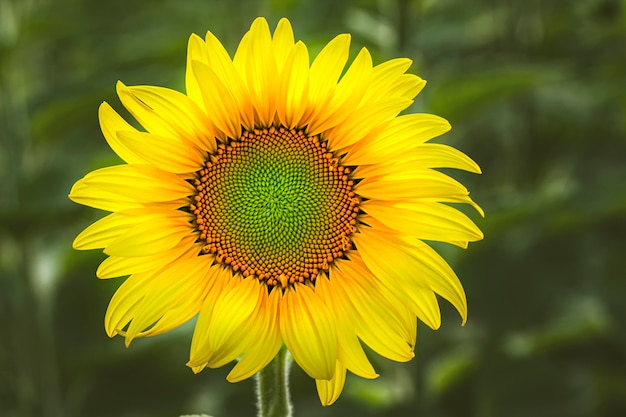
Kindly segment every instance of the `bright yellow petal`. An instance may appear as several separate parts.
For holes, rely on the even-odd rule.
[[[168,251],[178,245],[181,240],[192,233],[193,229],[187,218],[182,216],[179,218],[156,218],[137,224],[131,230],[126,231],[105,247],[104,252],[108,255],[113,255],[129,257],[140,256],[140,257],[152,255]]]
[[[139,207],[143,207],[143,204],[131,198],[123,197],[112,191],[99,190],[95,191],[93,187],[89,187],[79,180],[73,186],[68,197],[73,201],[79,204],[111,212]]]
[[[387,169],[387,173],[383,168],[378,171],[385,174],[377,176],[370,176],[365,178],[354,186],[354,190],[359,196],[370,199],[389,200],[396,200],[430,198],[453,196],[465,196],[469,195],[469,191],[460,183],[447,175],[437,171],[429,169],[409,170],[402,170],[394,166]]]
[[[171,249],[151,255],[138,257],[110,256],[103,261],[99,266],[96,272],[97,277],[103,279],[119,277],[142,272],[158,269],[169,262],[186,257],[198,256],[200,252],[202,245],[196,242],[197,238],[197,232],[186,236],[175,246]]]
[[[317,293],[331,309],[338,329],[338,357],[345,367],[355,374],[364,378],[375,378],[378,376],[365,354],[359,342],[354,328],[348,315],[348,311],[345,306],[347,302],[341,296],[342,291],[336,291],[335,282],[330,282],[328,278],[325,274],[321,274],[317,277],[315,289]]]
[[[144,296],[140,301],[125,333],[126,345],[129,345],[134,338],[162,333],[187,321],[197,314],[203,303],[211,282],[207,277],[212,257],[195,257],[185,260],[179,260],[158,271],[145,287]]]
[[[362,203],[361,208],[367,213],[392,229],[425,240],[431,240],[445,242],[471,242],[481,240],[483,235],[479,228],[464,214],[456,209],[441,203],[425,202],[391,202],[375,200],[369,200]]]
[[[317,379],[330,379],[334,376],[337,356],[337,335],[334,321],[328,308],[312,289],[305,285],[296,284],[296,288],[288,288],[285,292],[280,308],[280,327],[282,338],[285,344],[300,367],[310,376]]]
[[[426,244],[413,240],[413,245],[409,246],[399,238],[395,237],[391,234],[378,231],[373,228],[363,227],[360,232],[354,236],[354,241],[363,260],[369,269],[384,282],[389,282],[399,286],[402,290],[414,300],[416,311],[422,320],[432,328],[438,328],[440,323],[440,315],[437,301],[432,292],[436,293],[452,303],[462,317],[464,323],[467,316],[467,307],[465,293],[461,284],[451,268]],[[393,267],[389,266],[387,259],[394,259]]]
[[[376,130],[361,141],[353,145],[349,150],[348,154],[344,157],[343,162],[348,165],[360,165],[375,164],[387,162],[391,158],[395,158],[413,149],[417,146],[449,131],[451,127],[448,121],[440,117],[428,114],[406,114],[394,119],[382,129]],[[355,172],[361,169],[367,169],[367,167],[359,167]]]
[[[201,169],[206,156],[205,152],[191,143],[179,137],[166,137],[144,132],[132,131],[117,131],[118,140],[128,149],[148,163],[162,170],[179,174],[186,174],[193,173]]]
[[[254,278],[248,278],[241,281],[233,290],[232,298],[229,300],[230,293],[219,299],[214,309],[210,331],[212,336],[214,346],[219,346],[212,357],[208,360],[207,365],[212,368],[217,368],[231,362],[241,355],[252,342],[262,343],[270,350],[276,346],[266,345],[264,340],[255,339],[256,333],[244,331],[252,318],[252,314],[264,297],[267,287]]]
[[[231,93],[229,88],[223,84],[214,71],[204,64],[197,61],[193,61],[192,66],[195,76],[203,81],[200,85],[200,90],[203,98],[204,106],[211,117],[212,122],[228,137],[238,139],[241,134],[241,122],[238,104],[236,100]]]
[[[328,138],[330,148],[334,150],[340,150],[361,140],[379,125],[393,119],[400,112],[412,104],[412,100],[401,97],[397,97],[381,103],[368,104],[355,110],[348,119],[332,129],[324,135]]]
[[[315,58],[310,68],[309,108],[305,115],[305,124],[312,120],[312,116],[320,109],[327,105],[331,98],[349,56],[350,34],[341,34],[336,37],[325,46]]]
[[[275,54],[278,69],[280,73],[294,45],[294,34],[289,20],[285,18],[281,18],[278,23],[272,39],[272,44]],[[308,68],[308,61],[307,66]]]
[[[360,101],[370,84],[372,69],[372,59],[367,49],[363,48],[357,56],[340,81],[328,105],[321,107],[318,111],[312,118],[308,126],[307,131],[309,135],[315,135],[336,126],[350,116],[353,111],[358,107]]]
[[[400,172],[429,168],[451,168],[463,170],[474,173],[480,174],[481,170],[477,163],[462,152],[457,149],[447,145],[434,143],[424,143],[402,154],[389,159],[388,164],[378,164],[360,168],[360,174],[373,175],[379,175],[392,170]]]
[[[302,42],[298,42],[293,48],[286,60],[280,78],[279,97],[277,103],[277,114],[279,119],[284,126],[288,128],[298,127],[306,109],[306,98],[308,94],[309,80],[308,74],[309,68],[309,58],[307,48]]]
[[[254,108],[252,104],[250,93],[244,79],[237,71],[228,53],[220,41],[209,31],[206,36],[206,43],[209,57],[207,65],[212,69],[224,85],[228,87],[231,95],[237,103],[240,119],[244,128],[250,131],[254,129]]]
[[[69,194],[69,198],[76,203],[107,210],[103,207],[122,205],[127,202],[130,207],[123,208],[141,207],[140,203],[172,201],[187,197],[196,191],[193,186],[175,174],[169,173],[149,165],[120,165],[100,169],[93,171],[80,180],[76,182]]]
[[[346,368],[338,360],[335,369],[335,373],[330,380],[316,379],[316,386],[320,400],[323,406],[330,406],[337,400],[343,389],[346,377]]]
[[[415,329],[406,328],[406,321],[402,317],[401,310],[406,307],[400,304],[395,306],[385,297],[370,272],[361,267],[353,261],[340,260],[335,263],[336,267],[330,269],[330,280],[337,298],[345,307],[359,338],[380,355],[395,361],[406,362],[414,357],[413,346],[410,342]]]
[[[117,290],[109,303],[105,316],[105,329],[108,336],[112,337],[123,332],[123,330],[130,321],[138,309],[139,302],[142,300],[148,287],[149,283],[153,276],[153,272],[148,273],[140,273],[131,275]]]
[[[195,103],[182,93],[167,88],[151,86],[137,86],[127,87],[119,81],[117,87],[118,94],[122,103],[137,120],[151,133],[167,137],[179,137],[195,144],[200,148],[210,152],[215,151],[215,133],[208,128],[210,124],[208,118]]]
[[[373,71],[371,84],[363,98],[363,102],[374,102],[378,101],[383,97],[388,97],[396,93],[392,89],[392,87],[411,65],[412,61],[407,58],[396,58],[380,64],[374,67]]]
[[[143,164],[147,162],[144,159],[131,150],[123,143],[119,140],[116,133],[121,130],[128,131],[137,131],[129,124],[107,103],[104,102],[100,105],[98,113],[101,130],[108,144],[115,153],[128,164]]]
[[[119,213],[112,213],[94,223],[81,232],[75,239],[73,243],[73,248],[79,250],[86,250],[99,248],[103,248],[109,244],[122,234],[130,229],[137,224],[137,219],[129,216],[120,216]]]
[[[244,354],[227,376],[228,382],[237,382],[250,377],[258,372],[271,362],[282,346],[278,318],[278,313],[279,305],[282,300],[282,291],[275,287],[268,296],[266,290],[262,294],[262,300],[259,304],[256,311],[252,315],[252,320],[249,321],[250,325],[241,331],[250,335],[252,341]]]
[[[466,204],[470,205],[484,218],[485,214],[482,208],[468,196],[463,196],[457,195],[455,196],[451,196],[439,197],[431,199],[425,198],[420,199],[421,202],[454,203]]]
[[[249,48],[245,53],[245,75],[256,115],[255,119],[259,127],[268,127],[273,123],[276,110],[276,99],[278,92],[278,69],[272,45],[272,41],[268,25],[266,20],[262,18],[257,18],[251,26],[247,43],[239,46]]]
[[[367,269],[373,273],[374,279],[380,287],[379,292],[385,298],[394,306],[402,305],[405,309],[399,311],[397,316],[400,321],[404,322],[404,328],[408,330],[406,334],[407,340],[412,340],[408,345],[415,346],[415,334],[409,332],[415,329],[415,320],[416,316],[432,329],[438,329],[441,324],[441,312],[434,292],[424,283],[418,280],[411,280],[412,276],[398,275],[387,270],[388,264],[383,259],[371,254],[368,246],[360,244],[359,253],[364,261],[367,261]],[[393,280],[388,277],[394,276]]]
[[[193,72],[191,63],[193,61],[197,61],[208,64],[208,57],[206,45],[202,39],[197,34],[192,34],[189,39],[188,44],[185,80],[187,96],[192,100],[200,107],[202,107],[203,102],[199,86],[199,82],[196,78]]]
[[[243,279],[239,276],[231,277],[233,272],[218,265],[217,280],[222,285],[216,285],[212,287],[200,312],[194,332],[188,366],[193,367],[207,366],[212,367],[220,367],[233,360],[243,353],[249,341],[249,335],[244,334],[241,330],[249,319],[256,308],[261,298],[261,291],[266,290],[255,278]]]
[[[398,95],[402,97],[413,99],[423,89],[427,82],[414,74],[404,74],[395,82],[394,82],[390,88],[393,93]]]

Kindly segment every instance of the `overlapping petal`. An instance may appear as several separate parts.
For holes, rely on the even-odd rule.
[[[358,177],[370,165],[386,163],[391,159],[400,157],[417,146],[449,131],[451,127],[448,121],[438,116],[427,114],[407,114],[395,118],[381,128],[372,130],[369,135],[365,137],[359,142],[354,144],[344,158],[345,164],[356,165],[355,175]]]
[[[461,211],[442,203],[422,201],[414,202],[390,202],[378,200],[369,200],[362,203],[362,207],[364,211],[384,224],[400,233],[408,234],[424,240],[429,240],[445,242],[471,242],[481,240],[483,235],[479,228]]]
[[[221,266],[215,266],[213,272],[216,282],[207,295],[197,320],[192,343],[188,366],[197,371],[206,366],[211,367],[220,367],[230,362],[242,354],[254,334],[245,333],[241,331],[263,298],[262,292],[267,290],[256,280],[251,278],[243,279],[239,276],[232,276],[231,271],[225,269]]]
[[[117,131],[137,131],[129,124],[107,103],[104,102],[100,105],[98,113],[100,125],[104,137],[111,148],[119,157],[129,164],[143,164],[147,162],[139,155],[127,147],[124,143],[120,141],[117,135]]]
[[[380,355],[396,361],[408,361],[414,357],[413,347],[415,328],[411,327],[403,317],[401,301],[395,298],[386,297],[382,294],[383,290],[367,268],[352,260],[351,262],[345,261],[337,261],[336,266],[330,269],[330,279],[333,284],[333,291],[338,300],[342,302],[349,318],[359,338]],[[357,255],[351,259],[358,259]]]
[[[328,406],[334,403],[342,392],[345,383],[346,375],[346,370],[340,361],[337,361],[334,374],[332,378],[328,380],[316,379],[316,385],[322,406]]]
[[[306,285],[296,284],[296,286],[286,290],[280,306],[279,320],[282,339],[298,365],[311,377],[317,379],[331,379],[335,373],[337,353],[337,330],[330,311],[328,307],[314,291]]]
[[[237,382],[250,377],[258,372],[266,366],[277,354],[283,343],[281,338],[278,318],[279,310],[279,306],[282,300],[282,291],[275,288],[268,295],[265,291],[261,296],[261,300],[257,306],[257,310],[252,315],[252,319],[242,332],[250,335],[250,342],[243,355],[228,375],[227,378],[230,382]]]

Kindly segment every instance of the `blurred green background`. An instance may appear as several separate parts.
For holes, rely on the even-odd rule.
[[[255,416],[253,380],[231,385],[224,379],[228,369],[206,370],[195,376],[186,366],[192,328],[188,325],[165,335],[137,341],[127,350],[121,338],[108,339],[102,327],[107,302],[122,280],[97,281],[94,271],[104,256],[97,251],[75,252],[70,248],[74,235],[103,214],[71,203],[66,197],[73,182],[92,169],[119,162],[102,137],[97,122],[97,107],[104,99],[121,111],[114,83],[162,85],[184,91],[186,43],[190,33],[214,32],[232,52],[255,16],[266,16],[273,28],[280,17],[286,16],[314,54],[337,33],[352,32],[352,56],[363,46],[370,48],[376,64],[399,55],[414,59],[413,71],[429,81],[411,110],[433,112],[450,120],[454,130],[440,139],[469,153],[485,170],[482,176],[452,173],[467,185],[488,214],[484,220],[475,217],[487,236],[466,251],[438,246],[460,275],[469,299],[469,322],[464,328],[450,306],[443,302],[444,325],[436,333],[421,325],[415,359],[403,365],[369,355],[382,377],[373,381],[349,378],[339,402],[329,408],[320,407],[313,381],[295,366],[291,376],[295,416],[535,416],[626,416],[626,2],[618,0],[368,0],[164,1],[0,0],[0,416],[5,417],[167,417],[204,412],[216,416]]]

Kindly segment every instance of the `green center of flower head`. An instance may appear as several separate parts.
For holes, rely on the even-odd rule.
[[[308,137],[303,131],[272,127],[244,133],[240,139],[221,146],[198,173],[194,184],[197,190],[191,210],[196,216],[196,225],[200,233],[200,241],[204,243],[203,252],[216,254],[216,261],[228,265],[245,276],[253,275],[268,285],[285,287],[296,282],[313,281],[320,270],[327,270],[334,259],[340,257],[350,248],[359,209],[359,200],[352,190],[353,185],[349,168],[341,166],[337,157],[326,149],[326,143],[317,136]]]

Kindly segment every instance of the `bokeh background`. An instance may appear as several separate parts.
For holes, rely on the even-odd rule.
[[[420,325],[415,360],[401,365],[370,355],[381,376],[377,381],[349,378],[343,394],[332,408],[320,407],[313,381],[295,366],[290,380],[296,416],[427,416],[431,417],[626,416],[626,2],[618,0],[315,0],[149,1],[127,0],[0,0],[0,417],[171,417],[194,412],[220,416],[255,416],[253,380],[231,385],[224,379],[228,369],[206,370],[196,376],[185,366],[192,332],[189,325],[155,338],[138,340],[127,350],[121,338],[110,340],[103,331],[103,311],[121,280],[96,280],[95,269],[104,256],[98,252],[74,252],[70,246],[75,234],[103,214],[71,203],[66,197],[72,183],[92,169],[120,162],[102,138],[97,121],[97,107],[104,99],[121,111],[114,83],[162,85],[184,91],[186,43],[190,33],[214,32],[232,52],[255,16],[266,16],[272,27],[285,15],[314,54],[337,33],[352,32],[352,56],[366,45],[377,63],[403,55],[415,60],[411,70],[429,81],[411,110],[433,112],[450,120],[454,129],[439,140],[454,145],[472,156],[484,168],[483,176],[455,173],[486,211],[486,219],[473,216],[485,232],[485,239],[465,250],[437,245],[461,276],[469,299],[469,321],[464,328],[454,310],[442,300],[444,324],[437,333]]]

